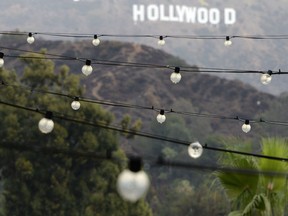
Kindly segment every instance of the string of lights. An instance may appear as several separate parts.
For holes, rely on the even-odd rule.
[[[189,155],[193,158],[197,158],[201,156],[204,149],[220,152],[236,154],[247,156],[251,156],[259,158],[263,158],[273,160],[288,162],[288,158],[276,157],[274,156],[264,155],[253,153],[244,152],[208,146],[208,144],[202,145],[198,142],[190,143],[190,142],[172,138],[169,138],[145,132],[138,131],[130,129],[124,129],[121,127],[113,125],[108,125],[104,123],[98,122],[92,122],[85,119],[82,119],[67,117],[67,115],[61,114],[56,114],[55,112],[47,111],[40,110],[35,108],[31,108],[10,103],[4,101],[0,101],[0,104],[18,109],[25,110],[31,112],[38,113],[44,115],[45,113],[45,117],[40,120],[38,125],[41,132],[49,134],[54,128],[54,123],[52,119],[57,119],[78,124],[101,128],[115,131],[128,134],[146,138],[168,142],[188,147]],[[47,122],[43,123],[43,120]],[[47,124],[48,119],[49,123]]]
[[[106,154],[102,153],[102,154],[90,151],[81,151],[73,149],[48,146],[40,146],[33,143],[26,144],[22,143],[18,144],[9,142],[0,142],[0,148],[4,149],[17,151],[24,152],[30,152],[38,154],[49,155],[63,155],[68,157],[77,158],[82,158],[96,160],[109,160],[120,161],[120,159],[113,156],[113,152],[107,152]],[[172,167],[183,168],[193,170],[198,170],[204,172],[209,171],[214,172],[216,171],[230,173],[237,173],[253,175],[262,175],[271,176],[286,177],[288,173],[269,171],[261,171],[245,169],[238,169],[234,167],[210,166],[205,166],[200,164],[191,163],[180,161],[170,160],[161,156],[157,157],[159,158],[153,157],[145,158],[147,157],[141,157],[143,160],[148,161],[152,166],[156,165],[157,166],[167,166]],[[133,156],[128,156],[128,158],[135,157]]]
[[[219,68],[197,67],[190,67],[178,65],[173,66],[132,62],[127,62],[104,60],[74,56],[70,56],[48,53],[44,53],[5,47],[0,47],[0,49],[9,50],[5,55],[0,51],[0,67],[4,66],[4,56],[8,58],[30,59],[62,61],[78,61],[85,64],[82,68],[82,73],[87,76],[91,74],[93,70],[92,65],[113,66],[155,69],[172,70],[170,78],[173,84],[179,83],[182,77],[180,72],[187,73],[209,73],[226,74],[230,73],[245,74],[261,74],[260,80],[264,84],[271,83],[272,75],[277,75],[288,74],[288,72],[283,71],[261,70],[242,70]],[[195,159],[200,157],[204,150],[262,158],[284,162],[288,162],[288,158],[285,158],[233,150],[209,146],[206,144],[202,145],[198,142],[189,142],[130,129],[124,129],[116,125],[109,125],[99,122],[92,122],[85,119],[80,119],[55,112],[26,107],[19,105],[6,102],[0,100],[0,104],[20,109],[45,115],[38,123],[39,130],[43,133],[47,134],[53,131],[54,125],[53,119],[67,121],[73,123],[106,129],[128,134],[172,143],[188,147],[188,154]],[[3,81],[0,83],[5,87],[13,87],[32,92],[70,98],[72,101],[71,105],[72,109],[77,110],[80,108],[80,102],[95,103],[101,105],[124,108],[134,109],[151,110],[159,112],[156,118],[159,123],[165,122],[166,118],[165,113],[170,113],[188,116],[206,118],[214,118],[222,120],[234,120],[244,122],[242,126],[242,130],[247,133],[252,129],[250,123],[262,123],[276,125],[288,126],[288,122],[270,120],[246,118],[245,119],[237,116],[229,116],[214,114],[197,113],[177,111],[173,109],[167,109],[117,102],[102,100],[97,100],[50,91],[45,91],[22,86],[10,85]],[[31,44],[35,43],[37,35],[44,36],[73,38],[92,39],[92,43],[95,47],[100,45],[100,38],[110,37],[123,38],[153,38],[158,40],[158,45],[162,46],[166,44],[166,39],[212,40],[223,40],[225,46],[232,46],[232,40],[240,39],[257,40],[288,40],[288,35],[234,35],[210,36],[200,35],[196,36],[190,35],[139,35],[85,34],[61,33],[37,32],[0,32],[1,35],[27,36],[27,43]],[[144,196],[148,189],[150,183],[147,174],[141,170],[141,164],[139,160],[129,159],[129,170],[125,170],[118,176],[117,183],[117,189],[122,198],[127,200],[133,202]],[[106,156],[92,152],[84,152],[76,150],[34,146],[22,144],[24,145],[9,144],[1,142],[0,148],[12,149],[20,151],[30,151],[45,154],[56,154],[65,155],[71,157],[81,157],[104,160],[105,159],[114,159],[111,152],[106,152]],[[254,170],[245,170],[226,167],[196,165],[178,161],[174,161],[159,157],[155,164],[165,166],[197,169],[203,171],[215,171],[256,175],[263,175],[283,177],[287,177],[286,173],[267,171],[261,172]],[[129,181],[133,182],[135,186],[134,191],[130,190],[128,191],[126,185],[131,185]],[[38,56],[27,56],[20,55],[16,52],[38,54]],[[141,179],[141,184],[137,186],[136,178]]]
[[[36,54],[40,56],[27,56],[16,54],[5,54],[2,52],[0,52],[0,67],[3,67],[4,63],[4,57],[10,58],[29,59],[37,59],[54,60],[77,61],[84,63],[85,62],[81,70],[84,75],[89,76],[93,71],[92,65],[96,65],[124,67],[142,68],[155,69],[159,69],[172,71],[170,78],[171,82],[175,84],[180,83],[182,76],[180,72],[187,73],[203,73],[226,74],[261,74],[260,80],[262,84],[266,85],[270,83],[272,79],[272,75],[283,75],[288,74],[288,72],[279,70],[277,71],[267,70],[269,71],[261,70],[249,70],[233,69],[201,67],[181,66],[152,64],[135,62],[119,61],[104,60],[92,58],[88,59],[83,57],[76,57],[50,53],[46,53],[44,54],[40,52],[0,46],[0,49],[5,50],[26,53]]]
[[[235,173],[249,175],[256,175],[275,176],[287,178],[287,173],[282,172],[266,171],[261,171],[245,169],[240,169],[233,167],[234,168],[230,167],[212,166],[205,166],[201,164],[200,165],[196,164],[189,163],[181,161],[170,160],[165,158],[159,157],[156,165],[173,167],[180,168],[185,168],[190,170],[190,169],[202,171],[202,172],[209,171],[216,172],[214,171],[229,173]]]
[[[231,38],[246,39],[258,40],[277,39],[288,39],[288,35],[282,34],[276,35],[229,35],[231,36],[223,35],[168,35],[162,34],[164,35],[156,34],[108,34],[100,33],[94,34],[88,33],[74,33],[52,32],[39,32],[35,31],[31,32],[23,31],[2,31],[1,30],[0,35],[21,36],[27,36],[29,37],[38,35],[45,36],[49,36],[63,38],[93,38],[97,35],[97,38],[102,37],[125,38],[158,38],[162,36],[163,38],[186,39],[192,39],[215,40],[224,39],[227,37]]]
[[[5,57],[12,58],[35,59],[58,60],[68,60],[85,62],[88,59],[85,57],[76,57],[51,53],[46,52],[46,53],[28,50],[23,49],[0,46],[0,49],[4,50],[20,52],[21,53],[26,53],[37,54],[40,56],[28,56],[12,54],[5,54]],[[91,64],[102,65],[114,66],[137,67],[144,67],[154,69],[168,69],[175,70],[176,65],[163,65],[147,63],[120,61],[105,60],[101,59],[89,58]],[[193,72],[202,73],[200,72],[209,73],[249,73],[262,74],[266,72],[263,70],[252,70],[234,69],[222,68],[204,67],[192,66],[194,67],[188,66],[178,65],[179,69],[180,67],[182,72]],[[274,74],[287,74],[288,72],[279,70],[281,71],[270,71]],[[4,57],[4,52],[3,55]]]
[[[134,104],[125,103],[123,102],[113,101],[94,99],[83,97],[72,95],[62,93],[32,88],[30,87],[12,84],[9,84],[2,80],[0,80],[0,86],[7,87],[11,87],[21,89],[21,91],[33,92],[41,94],[46,94],[61,97],[67,98],[71,99],[71,108],[74,110],[79,110],[82,102],[101,105],[114,107],[121,108],[133,109],[144,110],[151,110],[159,113],[156,117],[157,121],[162,124],[166,121],[166,117],[165,113],[168,113],[192,117],[206,118],[211,119],[230,120],[243,122],[242,129],[243,132],[248,133],[251,129],[251,123],[262,123],[271,125],[288,126],[288,121],[283,121],[269,120],[262,118],[257,119],[249,118],[242,118],[238,116],[229,116],[210,113],[188,112],[183,111],[179,111],[172,109],[166,109],[158,108],[153,106],[145,106]]]

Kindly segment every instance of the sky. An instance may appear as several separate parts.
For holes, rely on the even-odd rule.
[[[53,0],[49,1],[43,0],[11,0],[0,2],[0,7],[5,9],[2,13],[0,25],[2,31],[18,30],[30,32],[48,32],[100,34],[125,34],[172,35],[196,35],[223,36],[222,40],[203,40],[167,39],[166,45],[160,49],[185,59],[189,64],[205,67],[229,68],[264,71],[271,70],[278,70],[287,71],[286,57],[288,40],[247,40],[235,39],[232,46],[228,49],[222,45],[226,35],[285,35],[287,23],[286,14],[288,3],[282,0],[276,2],[267,0],[257,1],[245,0],[241,1],[229,0],[225,1],[215,0],[197,0],[193,1],[183,0],[156,1],[138,0],[111,0],[107,1],[93,0]],[[262,86],[259,82],[259,76],[225,75],[224,77],[228,79],[236,78],[248,83],[264,91],[276,94],[286,91],[286,84],[288,80],[282,76],[276,76],[273,80],[274,85]],[[107,37],[103,40],[124,40],[134,43],[139,43],[158,48],[156,38],[119,38]],[[49,37],[53,40],[58,38]]]

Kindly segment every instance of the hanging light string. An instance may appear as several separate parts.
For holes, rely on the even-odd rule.
[[[212,166],[199,165],[194,163],[188,163],[186,162],[173,160],[160,157],[159,158],[156,164],[156,165],[180,168],[191,169],[200,171],[204,172],[206,171],[210,171],[215,172],[215,171],[227,173],[234,173],[252,175],[256,175],[275,176],[287,178],[287,173],[285,172],[263,171],[259,171],[250,169],[241,169],[232,167]]]
[[[75,157],[91,159],[96,160],[102,160],[109,159],[110,152],[105,153],[107,154],[102,153],[102,154],[90,151],[82,151],[56,147],[48,146],[41,146],[34,144],[36,145],[21,143],[22,144],[17,143],[5,142],[1,142],[0,144],[0,148],[4,148],[9,150],[13,149],[14,150],[21,151],[26,151],[45,154],[49,155],[54,154],[58,155],[59,154],[71,157]]]
[[[163,38],[186,39],[192,39],[215,40],[224,39],[228,36],[227,35],[169,35],[161,34],[163,35],[155,34],[109,34],[99,33],[95,34],[88,33],[80,33],[48,32],[38,32],[34,31],[30,32],[24,31],[0,31],[0,35],[23,36],[30,34],[34,35],[49,36],[63,38],[91,38],[95,35],[99,37],[125,38],[159,38],[161,35]],[[288,39],[288,35],[282,34],[276,35],[267,35],[263,34],[265,35],[231,35],[228,37],[232,38],[245,39],[255,40],[276,39],[276,40],[283,39],[283,40]]]
[[[69,98],[72,100],[77,98],[77,101],[80,101],[88,103],[101,105],[114,107],[121,108],[133,109],[144,110],[150,110],[158,112],[162,110],[166,113],[168,113],[186,116],[212,119],[229,120],[234,120],[242,122],[246,124],[255,123],[263,123],[273,125],[288,126],[288,121],[284,121],[268,120],[262,118],[258,119],[248,118],[244,118],[237,116],[228,116],[216,114],[208,114],[196,112],[189,112],[179,111],[171,109],[167,109],[159,108],[152,106],[145,106],[134,104],[125,103],[116,101],[112,101],[95,99],[88,98],[61,93],[57,92],[49,91],[42,90],[24,86],[7,84],[6,82],[0,80],[0,86],[17,88],[29,92],[35,92],[41,94],[46,94],[60,97],[64,97]]]
[[[265,74],[268,72],[264,70],[254,70],[232,69],[223,68],[203,67],[196,67],[176,65],[166,65],[154,64],[134,62],[120,61],[116,61],[106,60],[100,59],[70,56],[50,53],[45,53],[34,51],[22,49],[0,46],[0,50],[6,50],[24,53],[37,54],[41,56],[26,56],[14,54],[5,54],[4,58],[5,57],[12,58],[26,59],[53,60],[63,60],[84,62],[88,59],[90,60],[92,65],[114,66],[129,67],[139,68],[160,69],[168,69],[172,71],[178,67],[182,72],[187,73],[205,73],[228,74]],[[275,71],[269,70],[270,75],[279,75],[288,74],[288,72],[279,70]]]
[[[93,122],[81,119],[71,118],[73,117],[67,117],[67,115],[61,114],[57,114],[53,112],[53,118],[79,124],[84,125],[95,127],[102,128],[119,132],[146,138],[168,142],[184,146],[189,146],[190,142],[172,138],[169,138],[145,132],[137,131],[128,129],[124,129],[118,126],[109,125],[99,122]],[[212,147],[205,144],[204,146],[203,144],[203,149],[227,153],[229,153],[247,156],[251,156],[259,158],[263,158],[272,160],[283,161],[288,162],[288,158],[277,157],[273,156],[258,154],[238,151],[220,148]],[[0,104],[18,109],[25,110],[30,112],[39,113],[43,115],[45,112],[38,109],[26,107],[2,101],[0,101]]]
[[[20,143],[4,142],[0,142],[0,148],[4,149],[17,151],[24,152],[30,152],[38,154],[47,155],[49,156],[54,155],[58,155],[60,154],[68,157],[77,158],[83,158],[87,159],[104,161],[105,160],[112,160],[118,162],[126,162],[120,159],[113,156],[113,152],[99,153],[95,153],[95,151],[82,151],[56,147],[48,146],[43,146],[35,145],[31,143],[27,144],[23,143],[19,144]],[[260,175],[271,176],[286,177],[287,173],[271,171],[261,171],[246,169],[240,169],[232,167],[214,166],[207,166],[191,163],[181,161],[171,160],[161,157],[161,156],[157,158],[154,156],[149,158],[145,157],[142,157],[143,160],[147,161],[151,164],[152,168],[160,166],[166,166],[179,168],[183,168],[191,170],[197,170],[203,172],[211,171],[212,172],[219,171],[217,172],[234,173],[244,174],[251,175]],[[128,159],[130,157],[128,154]]]

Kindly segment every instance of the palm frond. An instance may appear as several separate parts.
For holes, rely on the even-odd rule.
[[[242,216],[242,212],[240,211],[234,211],[232,212],[231,212],[227,215],[230,216]]]
[[[251,202],[247,205],[242,214],[244,216],[256,215],[252,213],[254,212],[257,211],[263,212],[261,213],[266,216],[270,216],[272,215],[271,204],[268,198],[265,194],[256,194],[253,198]]]

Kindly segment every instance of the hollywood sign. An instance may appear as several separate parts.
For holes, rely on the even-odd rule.
[[[235,9],[231,8],[217,9],[219,8],[196,7],[192,7],[176,5],[162,5],[164,4],[158,5],[154,4],[146,5],[141,5],[135,4],[132,6],[133,12],[133,22],[156,21],[165,21],[186,23],[201,24],[209,24],[216,25],[222,23],[226,25],[233,25],[236,21],[236,13]]]

